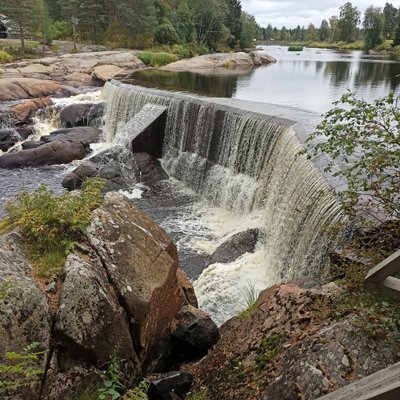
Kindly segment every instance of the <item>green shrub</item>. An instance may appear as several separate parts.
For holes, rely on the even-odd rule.
[[[155,53],[146,51],[138,55],[138,58],[146,64],[155,67],[162,66],[178,60],[177,56],[173,54],[162,52],[157,52]]]
[[[377,46],[376,50],[379,51],[391,51],[393,47],[393,40],[385,40],[383,43],[378,46]]]
[[[159,25],[156,29],[154,35],[155,42],[158,44],[163,45],[163,44],[170,45],[176,44],[179,40],[178,34],[177,33],[173,25],[170,22]]]
[[[135,387],[136,388],[130,390],[126,393],[125,398],[128,400],[147,400],[148,398],[147,394],[148,392],[149,386],[149,382],[144,379]]]
[[[13,59],[13,57],[5,51],[1,50],[0,51],[0,64],[8,63],[12,61]]]
[[[394,233],[400,234],[400,199],[399,195],[400,179],[400,113],[398,103],[400,99],[392,94],[375,100],[370,103],[362,99],[358,99],[355,94],[349,91],[333,104],[337,106],[326,113],[323,121],[317,126],[316,131],[308,138],[308,147],[315,155],[321,153],[329,156],[330,161],[324,169],[347,181],[347,188],[339,193],[343,209],[355,223],[362,227],[367,228],[383,222],[392,221]],[[316,137],[322,138],[315,146],[313,142]]]
[[[288,49],[288,51],[303,51],[303,46],[289,46]]]
[[[37,379],[45,372],[40,366],[45,352],[41,351],[38,351],[39,343],[32,343],[32,344],[23,349],[23,351],[19,353],[15,352],[6,352],[0,363],[0,391],[7,391],[20,390],[23,388],[32,387],[40,384],[40,379]]]
[[[122,394],[124,390],[123,381],[123,374],[121,370],[117,359],[114,353],[111,358],[106,371],[103,376],[104,380],[104,387],[98,389],[98,400],[116,400],[122,398]]]
[[[19,226],[26,243],[27,249],[37,269],[37,273],[42,276],[61,273],[63,268],[66,257],[74,248],[76,243],[82,238],[85,228],[89,225],[91,217],[91,211],[100,205],[102,201],[101,191],[104,187],[104,180],[97,178],[85,180],[82,191],[78,194],[65,193],[59,196],[55,196],[52,191],[42,186],[35,192],[31,194],[25,192],[20,194],[15,202],[6,205],[9,216],[0,222],[0,233],[7,231],[15,227]]]

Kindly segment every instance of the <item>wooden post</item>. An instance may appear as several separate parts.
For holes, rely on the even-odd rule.
[[[333,392],[319,398],[318,400],[400,400],[400,363],[396,363],[388,367],[373,374],[341,388]]]
[[[365,279],[364,284],[366,288],[375,290],[390,296],[400,299],[400,279],[392,277],[393,273],[400,272],[400,250],[398,250],[369,271]]]

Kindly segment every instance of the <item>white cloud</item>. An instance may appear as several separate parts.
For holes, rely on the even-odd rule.
[[[284,25],[288,28],[294,28],[298,25],[307,27],[310,22],[319,27],[323,19],[329,20],[332,15],[339,15],[339,7],[346,3],[346,0],[304,0],[300,1],[288,0],[242,0],[242,9],[255,16],[256,20],[262,27],[266,27],[270,23],[274,26],[280,28]],[[350,2],[362,12],[370,5],[383,8],[386,4],[387,0],[355,0]],[[400,5],[400,0],[389,1],[388,2],[399,9]]]

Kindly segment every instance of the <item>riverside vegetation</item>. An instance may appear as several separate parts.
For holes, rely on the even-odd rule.
[[[25,241],[26,247],[36,267],[37,274],[42,277],[47,277],[53,274],[61,274],[66,257],[73,249],[82,236],[85,229],[90,222],[91,211],[100,205],[102,200],[101,191],[104,187],[104,180],[96,177],[85,181],[81,191],[77,194],[68,192],[56,197],[52,191],[43,186],[32,194],[21,193],[15,202],[5,205],[9,215],[0,222],[0,234],[19,226]]]

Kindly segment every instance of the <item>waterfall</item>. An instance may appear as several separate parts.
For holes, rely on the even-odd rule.
[[[246,111],[214,103],[209,100],[186,95],[142,88],[113,82],[105,85],[102,95],[106,102],[106,129],[109,141],[115,136],[120,122],[126,122],[148,103],[167,107],[168,111],[163,154],[163,165],[171,176],[183,182],[212,204],[229,210],[234,214],[245,215],[255,210],[261,210],[261,226],[263,233],[263,241],[260,252],[264,270],[270,283],[299,278],[319,276],[324,265],[324,259],[332,243],[332,237],[344,220],[334,193],[314,164],[302,152],[303,148],[295,134],[294,121]],[[225,267],[214,267],[205,272],[197,285],[200,292],[210,290],[203,278],[220,280],[227,272]]]

